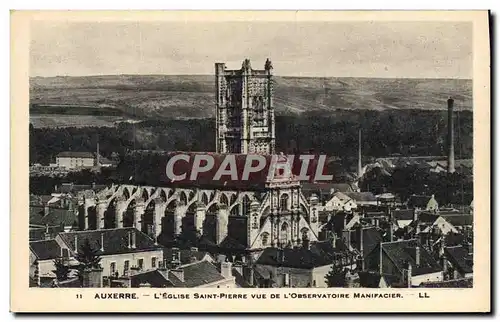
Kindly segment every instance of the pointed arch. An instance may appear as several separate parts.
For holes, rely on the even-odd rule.
[[[132,199],[129,203],[123,215],[123,227],[133,227],[134,225],[134,220],[135,215],[134,210],[136,206],[136,202],[135,198],[132,198]]]
[[[241,215],[245,216],[249,216],[250,212],[250,206],[252,202],[251,198],[247,195],[249,194],[245,194],[242,198],[241,205],[242,203],[242,213]]]
[[[219,201],[219,203],[224,205],[229,206],[229,201],[227,195],[223,193],[224,194],[221,194]]]
[[[290,209],[289,203],[290,205],[290,199],[289,194],[285,193],[284,193],[282,194],[281,194],[279,203],[281,212],[282,211],[286,211]]]

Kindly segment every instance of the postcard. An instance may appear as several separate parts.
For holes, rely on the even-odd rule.
[[[78,11],[12,11],[11,16],[11,311],[16,312],[479,312],[490,312],[490,68],[489,13],[485,11]]]

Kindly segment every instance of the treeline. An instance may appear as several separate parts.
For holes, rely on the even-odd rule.
[[[461,205],[469,205],[473,199],[473,178],[469,175],[457,172],[450,174],[445,172],[435,173],[428,171],[428,169],[415,166],[408,166],[394,169],[391,176],[384,175],[380,168],[376,168],[365,174],[360,186],[363,191],[370,191],[376,194],[387,192],[391,192],[399,196],[402,201],[406,201],[412,195],[434,195],[441,206],[450,204]]]
[[[297,116],[276,116],[276,142],[277,150],[287,153],[313,152],[348,158],[356,158],[358,146],[358,129],[362,130],[363,158],[388,156],[397,154],[419,156],[446,155],[446,134],[447,130],[446,111],[401,110],[381,111],[357,110],[338,110],[331,116],[318,115],[313,113]],[[203,151],[215,151],[215,119],[191,119],[187,120],[171,119],[169,120],[151,120],[134,124],[122,123],[115,128],[101,127],[71,128],[34,128],[30,124],[30,163],[47,164],[54,161],[57,154],[63,151],[95,151],[98,140],[101,154],[106,157],[111,157],[112,153],[124,155],[127,150]],[[470,158],[472,154],[472,112],[464,111],[455,114],[455,153],[457,158]]]

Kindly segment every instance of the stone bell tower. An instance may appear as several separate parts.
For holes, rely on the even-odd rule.
[[[215,63],[216,87],[216,153],[233,153],[246,154],[250,153],[265,154],[275,154],[275,121],[273,101],[273,94],[272,63],[268,58],[262,70],[253,70],[249,59],[245,59],[240,70],[228,70],[224,63]]]

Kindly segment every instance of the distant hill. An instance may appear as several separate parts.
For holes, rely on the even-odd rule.
[[[38,107],[31,110],[32,114],[56,114],[48,107],[45,113],[42,107],[52,104],[82,105],[106,109],[109,116],[109,108],[117,110],[128,118],[132,115],[138,118],[205,118],[214,117],[214,76],[194,75],[173,76],[169,75],[111,75],[105,76],[71,77],[34,77],[30,79],[30,102]],[[472,81],[459,79],[399,79],[353,78],[315,78],[281,77],[275,76],[275,106],[277,115],[295,115],[308,114],[333,115],[336,109],[357,109],[374,110],[403,109],[437,110],[446,108],[446,101],[451,95],[456,101],[456,109],[472,110]],[[82,115],[81,109],[75,114]],[[95,115],[94,111],[88,115]],[[60,111],[60,105],[56,110]]]

